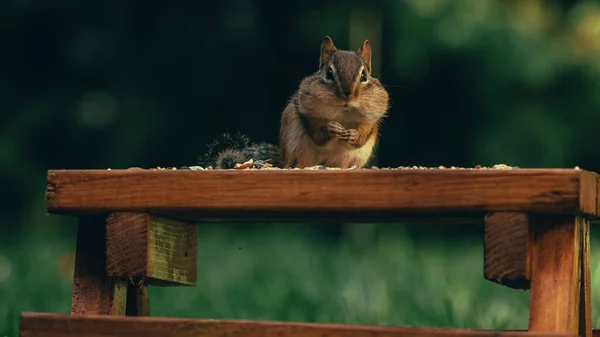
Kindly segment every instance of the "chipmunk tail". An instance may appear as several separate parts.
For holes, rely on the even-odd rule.
[[[216,169],[227,169],[234,168],[236,163],[244,163],[244,155],[242,151],[246,148],[251,145],[249,137],[239,132],[232,133],[226,132],[217,137],[210,143],[207,146],[207,151],[199,158],[198,163],[201,166],[206,167],[210,166]]]
[[[242,150],[234,149],[225,149],[220,152],[215,161],[215,169],[231,169],[235,168],[236,164],[240,163],[244,163],[247,159]]]
[[[252,143],[249,137],[239,132],[231,133],[227,132],[214,139],[208,146],[207,152],[199,159],[198,164],[204,167],[211,166],[216,169],[234,169],[235,165],[243,163],[251,159],[255,160],[269,160],[276,166],[280,161],[279,148],[273,144],[263,143]]]
[[[281,156],[279,147],[273,144],[271,144],[264,142],[252,144],[242,150],[243,154],[247,159],[248,161],[251,157],[254,161],[259,160],[268,161],[272,165],[278,167],[282,167]]]

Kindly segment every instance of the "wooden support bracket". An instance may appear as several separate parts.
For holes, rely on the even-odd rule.
[[[485,221],[484,258],[484,275],[485,279],[514,289],[521,289],[525,290],[530,288],[531,272],[529,254],[529,217],[526,213],[518,212],[495,212],[486,214]]]
[[[197,276],[197,241],[198,229],[196,225],[145,213],[113,213],[108,216],[106,258],[107,256],[107,272],[109,276],[132,279],[136,283],[142,280],[144,284],[168,286],[173,285],[195,285]]]

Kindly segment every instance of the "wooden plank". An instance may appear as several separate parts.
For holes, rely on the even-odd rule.
[[[71,313],[75,315],[105,314],[124,315],[126,303],[126,292],[127,288],[125,283],[109,277],[106,272],[106,262],[105,258],[106,244],[106,217],[102,216],[88,217],[90,216],[79,217],[74,274]]]
[[[579,326],[579,335],[583,337],[589,337],[593,336],[592,329],[592,315],[591,292],[591,271],[590,260],[591,256],[590,247],[590,223],[586,220],[582,220],[581,227],[582,236],[581,265],[581,277],[582,279],[580,283],[580,304],[579,313],[580,317]]]
[[[145,284],[156,285],[195,285],[197,276],[197,259],[198,229],[197,225],[145,213],[137,213],[119,212],[109,214],[107,221],[107,272],[109,276],[132,279],[136,282],[143,278]]]
[[[365,336],[376,337],[434,337],[438,336],[499,337],[540,337],[577,336],[573,334],[555,334],[505,331],[421,328],[324,324],[271,322],[256,321],[198,320],[191,319],[136,317],[121,317],[109,316],[77,317],[58,314],[22,313],[20,319],[20,337],[34,336],[39,337],[76,337],[80,336],[95,337],[117,336],[130,337],[140,336],[147,337],[162,337],[175,336],[180,337],[213,336],[270,337],[361,337]]]
[[[531,275],[529,253],[529,219],[527,213],[515,212],[494,212],[486,215],[485,220],[484,253],[484,278],[490,281],[515,289],[529,289],[530,285]]]
[[[364,170],[256,170],[252,171],[218,170],[193,171],[189,170],[53,170],[48,172],[47,193],[47,208],[50,213],[69,214],[112,212],[148,212],[158,214],[172,213],[198,220],[233,217],[237,215],[275,217],[293,219],[302,213],[302,222],[312,216],[315,220],[324,215],[362,214],[363,218],[408,215],[437,215],[481,217],[487,212],[497,211],[566,214],[578,214],[584,211],[586,217],[596,218],[598,214],[596,207],[590,207],[592,198],[596,202],[598,189],[580,182],[590,180],[591,171],[566,169],[466,170]]]
[[[581,234],[582,218],[574,216],[541,215],[541,216],[530,217],[532,234],[531,251],[531,269],[532,275],[530,297],[530,307],[529,330],[537,332],[553,332],[577,334],[579,330],[579,312],[581,271],[580,267],[581,255]]]

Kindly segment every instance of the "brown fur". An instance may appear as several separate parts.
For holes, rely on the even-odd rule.
[[[370,160],[379,132],[379,126],[389,107],[389,95],[378,79],[371,76],[371,46],[367,39],[357,51],[337,50],[331,39],[326,36],[321,45],[319,69],[316,73],[302,80],[297,91],[292,97],[282,114],[280,129],[280,148],[283,164],[287,167],[305,167],[319,165],[346,168],[353,166],[362,167]],[[326,75],[331,66],[333,71],[333,80],[327,80]],[[362,69],[366,72],[367,82],[360,82]]]

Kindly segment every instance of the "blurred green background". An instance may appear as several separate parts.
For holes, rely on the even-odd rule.
[[[476,0],[268,1],[264,0],[197,2],[145,0],[66,1],[0,0],[0,181],[3,199],[0,205],[0,335],[16,336],[19,311],[69,312],[76,228],[74,218],[46,215],[44,194],[46,169],[151,167],[193,165],[210,140],[226,130],[247,132],[253,139],[276,142],[280,112],[302,78],[317,69],[320,41],[329,34],[339,49],[358,48],[364,39],[372,40],[374,72],[387,87],[393,104],[381,132],[378,166],[465,166],[503,164],[524,167],[574,167],[600,172],[598,123],[600,119],[600,1]],[[151,288],[151,314],[157,316],[197,317],[474,328],[521,329],[527,328],[529,292],[507,289],[483,280],[482,226],[394,224],[280,225],[200,224],[198,284],[193,288]],[[600,329],[600,274],[598,236],[592,228],[593,326]]]

